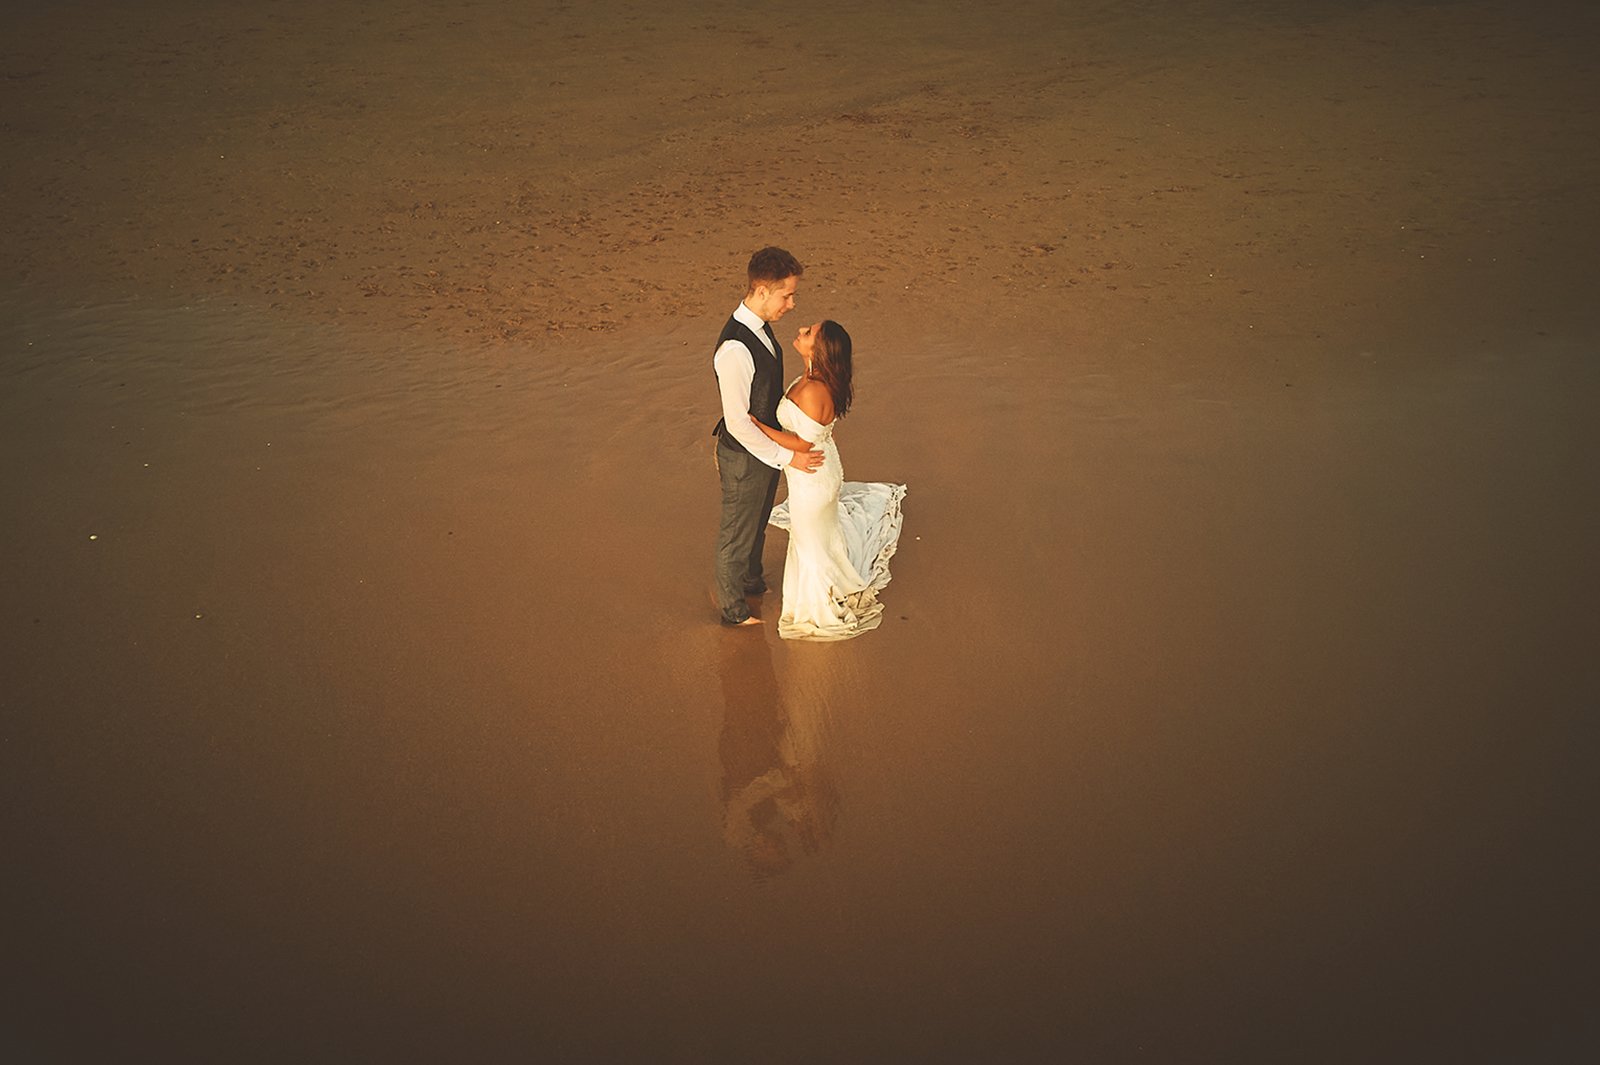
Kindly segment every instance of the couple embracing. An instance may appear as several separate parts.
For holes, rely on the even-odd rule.
[[[749,261],[746,294],[722,330],[713,358],[723,414],[713,431],[722,498],[716,565],[716,599],[724,626],[760,626],[748,602],[767,592],[762,559],[767,524],[789,530],[778,631],[786,639],[834,640],[850,638],[879,626],[883,608],[876,596],[890,580],[888,564],[900,537],[903,484],[845,482],[832,432],[853,401],[851,338],[840,324],[826,320],[800,328],[792,341],[804,369],[790,380],[784,373],[784,350],[771,326],[792,309],[803,266],[787,251],[772,246],[756,252]],[[784,504],[774,507],[780,469],[789,489]]]

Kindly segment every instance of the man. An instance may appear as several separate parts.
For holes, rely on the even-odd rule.
[[[760,625],[760,619],[752,615],[745,597],[762,595],[766,590],[762,560],[766,526],[772,509],[780,470],[788,465],[810,474],[822,464],[823,454],[816,450],[794,452],[775,443],[750,422],[751,415],[766,425],[779,429],[775,411],[785,387],[781,346],[770,326],[793,308],[798,279],[804,269],[791,253],[772,246],[757,251],[749,260],[747,292],[721,332],[713,359],[721,400],[722,416],[714,430],[722,497],[716,568],[716,595],[723,625]]]

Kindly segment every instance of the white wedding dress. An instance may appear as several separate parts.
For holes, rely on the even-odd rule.
[[[811,442],[826,456],[822,465],[810,474],[786,466],[787,499],[772,510],[770,523],[790,533],[783,578],[782,610],[778,625],[779,636],[786,639],[837,640],[854,637],[879,626],[883,609],[876,596],[890,582],[889,560],[896,551],[902,523],[901,501],[907,490],[903,484],[843,482],[841,461],[832,434],[835,423],[819,425],[785,396],[775,408],[779,424]]]

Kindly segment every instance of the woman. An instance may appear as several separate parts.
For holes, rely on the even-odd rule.
[[[876,595],[890,580],[888,563],[896,549],[902,521],[900,506],[906,486],[881,483],[845,482],[832,430],[852,404],[852,345],[848,333],[837,322],[825,321],[800,329],[793,344],[805,361],[805,373],[790,386],[775,412],[785,432],[756,423],[771,438],[791,450],[821,449],[825,462],[812,474],[785,469],[788,499],[772,511],[771,523],[789,531],[779,635],[787,639],[837,640],[853,637],[879,626],[883,608]]]

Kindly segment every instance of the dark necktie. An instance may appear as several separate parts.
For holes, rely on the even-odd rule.
[[[765,334],[771,345],[771,350],[775,355],[779,349],[774,332],[771,327],[770,323],[763,323],[763,329]]]

